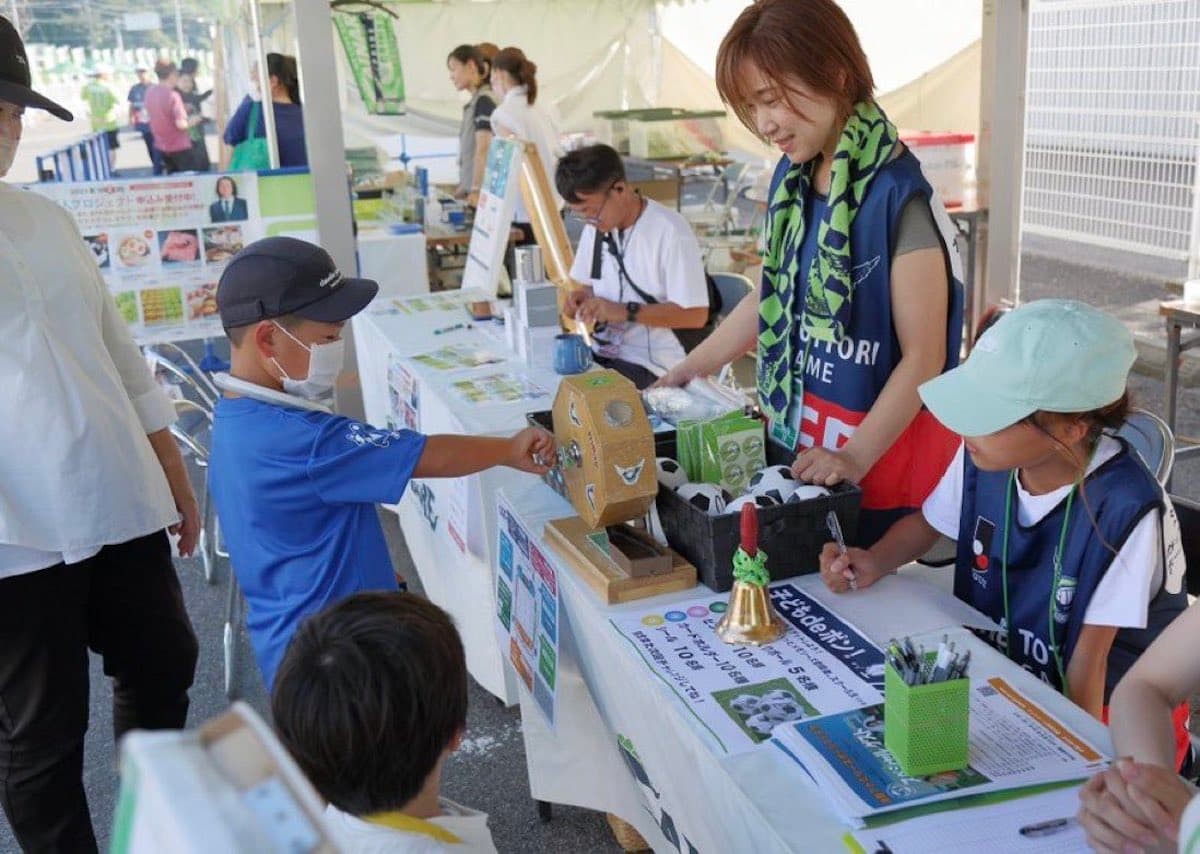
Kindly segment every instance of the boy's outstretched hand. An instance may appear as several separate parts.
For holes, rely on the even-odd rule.
[[[515,469],[539,475],[546,473],[556,463],[556,442],[554,436],[543,428],[531,426],[514,435],[509,441],[509,453],[504,464]]]

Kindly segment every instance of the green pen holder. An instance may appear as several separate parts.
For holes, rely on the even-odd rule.
[[[969,762],[969,679],[965,678],[932,684],[908,686],[889,663],[885,669],[884,742],[908,777],[924,777],[934,774],[966,768]]]

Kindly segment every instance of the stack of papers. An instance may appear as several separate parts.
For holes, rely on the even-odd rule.
[[[772,743],[804,768],[841,818],[851,826],[861,827],[865,818],[899,810],[971,796],[1059,782],[1084,780],[1108,765],[1110,759],[998,676],[971,682],[968,768],[919,778],[907,777],[884,745],[883,704],[812,718],[775,729]]]

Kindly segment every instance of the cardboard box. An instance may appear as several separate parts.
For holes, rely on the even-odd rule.
[[[112,854],[212,854],[325,854],[339,851],[323,821],[323,801],[261,718],[246,704],[238,701],[226,712],[193,731],[133,731],[121,742],[121,785],[115,813],[111,847]]]

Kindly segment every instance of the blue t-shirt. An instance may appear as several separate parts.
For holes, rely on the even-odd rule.
[[[298,104],[273,103],[273,107],[280,168],[307,166],[307,160],[302,107]],[[246,96],[226,125],[224,140],[227,145],[235,146],[252,137],[266,137],[265,122],[260,104],[256,126],[251,130],[248,126],[254,101]]]
[[[375,504],[399,501],[424,449],[426,438],[418,432],[382,430],[344,417],[241,398],[222,398],[217,405],[210,463],[210,487],[232,565],[247,602],[247,630],[268,691],[292,635],[304,618],[358,591],[398,589]]]

